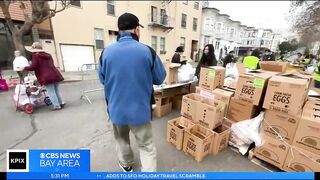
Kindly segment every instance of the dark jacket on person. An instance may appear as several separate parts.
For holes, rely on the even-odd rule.
[[[264,61],[275,61],[275,57],[274,54],[269,54],[271,55],[264,55],[262,59]]]
[[[172,58],[171,62],[174,63],[180,63],[181,58],[180,54],[176,53],[175,53]]]
[[[223,67],[226,67],[227,64],[230,63],[234,62],[234,56],[228,54],[224,59],[223,63]]]
[[[29,66],[24,68],[24,70],[30,71],[34,71],[38,81],[41,85],[45,85],[60,82],[64,80],[64,79],[60,72],[59,71],[54,65],[54,63],[51,55],[45,52],[34,52],[36,53],[32,53],[32,58],[31,65]]]
[[[195,75],[199,79],[201,67],[210,66],[215,66],[217,65],[217,61],[214,56],[214,58],[208,58],[207,55],[204,54],[201,58],[199,63],[198,64],[196,68]]]

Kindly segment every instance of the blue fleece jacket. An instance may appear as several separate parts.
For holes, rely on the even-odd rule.
[[[125,32],[121,34],[120,38],[117,42],[106,47],[102,55],[102,60],[101,65],[99,62],[99,75],[100,81],[104,86],[105,97],[110,118],[114,125],[141,125],[150,121],[152,116],[151,109],[151,99],[153,84],[159,85],[162,84],[166,76],[166,72],[160,59],[157,55],[155,61],[152,60],[152,54],[149,48],[145,45],[133,39],[130,33]]]

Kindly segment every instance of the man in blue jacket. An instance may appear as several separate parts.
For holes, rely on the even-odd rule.
[[[101,56],[99,64],[99,77],[101,82],[104,86],[105,96],[109,116],[113,124],[114,133],[118,154],[119,164],[123,171],[128,172],[133,172],[133,153],[130,144],[129,132],[131,131],[134,135],[139,148],[142,167],[141,171],[156,171],[157,167],[156,148],[152,139],[152,130],[150,121],[152,117],[151,98],[152,98],[153,84],[159,85],[162,84],[166,76],[166,72],[160,59],[152,48],[139,42],[140,30],[143,26],[139,24],[139,20],[135,15],[128,13],[124,13],[118,19],[119,37],[117,42],[112,44],[105,48]]]

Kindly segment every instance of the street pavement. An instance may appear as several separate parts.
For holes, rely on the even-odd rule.
[[[120,171],[115,149],[115,142],[111,123],[108,121],[104,99],[103,92],[99,91],[89,94],[92,101],[92,104],[80,99],[80,89],[93,87],[91,83],[80,81],[78,82],[70,82],[61,84],[60,88],[61,92],[64,97],[67,104],[65,108],[59,111],[51,111],[45,106],[37,108],[31,116],[20,111],[16,112],[9,92],[0,92],[0,171],[6,171],[6,149],[91,149],[91,171],[95,172],[116,171]],[[198,163],[190,157],[186,155],[181,151],[176,150],[173,146],[166,142],[166,137],[167,121],[179,116],[179,111],[174,111],[167,116],[160,118],[156,118],[152,121],[153,131],[153,137],[157,148],[158,158],[158,170],[163,171],[266,171],[266,170],[254,164],[244,157],[228,149],[224,151],[216,156],[211,155],[202,162]],[[134,168],[136,172],[140,170],[139,153],[134,138],[131,137],[136,164]]]

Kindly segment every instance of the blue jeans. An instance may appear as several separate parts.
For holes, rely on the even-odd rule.
[[[61,95],[58,89],[59,84],[57,83],[51,83],[53,84],[49,84],[45,85],[46,89],[48,93],[48,95],[51,101],[54,108],[58,108],[62,107],[59,105],[64,104],[64,103],[62,99]]]

